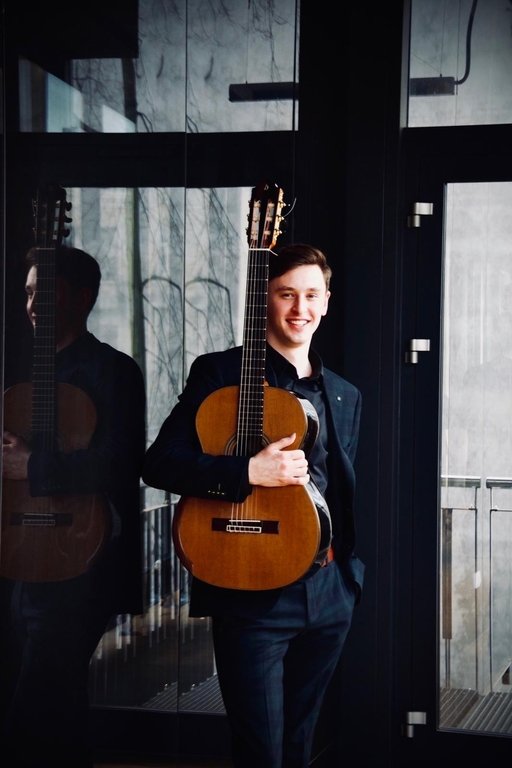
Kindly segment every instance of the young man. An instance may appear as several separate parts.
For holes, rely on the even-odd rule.
[[[67,578],[65,571],[56,580],[9,578],[3,580],[10,583],[12,621],[21,645],[21,665],[3,727],[0,751],[10,767],[21,766],[28,768],[92,768],[93,763],[87,735],[89,662],[112,614],[142,612],[139,483],[145,444],[145,394],[141,370],[131,357],[96,339],[87,329],[87,321],[98,294],[101,276],[97,260],[81,250],[64,246],[55,250],[55,377],[57,385],[66,384],[88,395],[94,407],[96,421],[87,447],[66,451],[56,446],[40,447],[7,430],[3,437],[3,481],[26,481],[31,498],[41,498],[43,506],[49,497],[75,500],[77,505],[90,494],[104,501],[108,517],[100,556],[85,573]],[[38,283],[38,252],[34,248],[27,256],[27,314],[35,329],[42,314]],[[76,506],[69,510],[74,523]]]
[[[305,768],[309,762],[315,725],[327,685],[337,665],[362,583],[363,565],[354,554],[355,535],[353,514],[354,474],[352,465],[357,447],[361,398],[356,388],[326,368],[311,347],[312,337],[328,309],[330,270],[323,253],[308,245],[293,244],[270,256],[267,321],[266,379],[269,385],[290,390],[310,400],[319,415],[320,433],[308,458],[302,450],[288,449],[295,436],[285,435],[253,456],[208,456],[202,453],[195,428],[195,413],[206,396],[216,389],[240,383],[242,348],[200,356],[192,365],[185,390],[146,455],[143,478],[147,484],[183,495],[211,498],[211,488],[221,488],[224,501],[244,502],[254,486],[306,485],[312,478],[328,503],[333,523],[332,558],[313,567],[297,581],[280,589],[248,591],[219,588],[193,578],[190,607],[190,616],[212,616],[217,673],[232,733],[232,759],[237,768]]]

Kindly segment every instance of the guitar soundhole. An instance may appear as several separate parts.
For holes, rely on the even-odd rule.
[[[248,519],[224,518],[212,518],[212,531],[216,531],[229,533],[256,534],[279,534],[279,521]]]
[[[251,448],[250,444],[247,444],[248,450],[244,450],[241,454],[237,453],[238,440],[236,435],[233,435],[226,444],[224,452],[224,455],[246,455],[253,456],[272,442],[266,435],[258,436],[253,447]],[[247,438],[245,443],[248,443]]]
[[[58,432],[48,435],[44,431],[38,430],[31,430],[24,436],[25,439],[33,450],[50,450],[54,452],[63,452],[65,449],[64,437]],[[51,445],[48,445],[49,439],[51,439]]]

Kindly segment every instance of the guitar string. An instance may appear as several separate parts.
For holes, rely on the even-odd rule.
[[[248,322],[247,355],[246,364],[244,368],[246,376],[244,383],[244,398],[243,402],[244,410],[244,423],[242,433],[243,442],[242,449],[244,455],[252,456],[251,425],[251,391],[254,361],[254,335],[256,331],[255,326],[255,284],[258,262],[258,251],[255,250],[251,252],[251,262],[252,264],[248,288],[248,307],[249,311]],[[242,508],[242,519],[244,516],[243,512],[247,511],[246,519],[252,518],[252,494],[247,499]]]
[[[252,230],[248,262],[247,291],[246,314],[244,332],[243,359],[241,377],[239,411],[237,443],[239,455],[249,455],[247,440],[248,432],[248,398],[250,394],[248,390],[251,372],[250,368],[253,341],[252,336],[254,329],[254,274],[257,263],[257,252],[254,248],[254,234]],[[237,519],[241,521],[246,517],[250,517],[251,498],[236,507]],[[256,209],[258,216],[260,213],[260,206],[256,205]],[[247,508],[248,516],[244,515]]]
[[[249,250],[247,274],[246,305],[243,336],[242,365],[235,451],[236,455],[253,455],[262,448],[263,434],[267,302],[268,284],[269,248],[261,247],[258,240],[263,239],[262,246],[270,245],[274,228],[273,223],[276,207],[275,202],[268,200],[262,217],[261,201],[254,201],[252,208],[252,219],[249,224]],[[236,526],[254,517],[255,499],[251,496],[241,504],[233,503],[231,517]],[[263,224],[262,239],[254,233],[259,233]]]
[[[256,252],[253,248],[255,244],[252,236],[248,259],[247,294],[246,312],[244,332],[243,359],[241,377],[238,426],[237,447],[238,455],[248,455],[247,444],[247,401],[248,393],[247,389],[252,348],[251,332],[253,328],[254,319],[253,315],[254,311],[253,305],[254,295],[253,288],[254,272],[256,260]],[[237,522],[242,522],[245,515],[245,507],[250,507],[250,495],[247,500],[236,506],[236,516]],[[259,205],[255,208],[259,215]]]
[[[250,248],[248,256],[247,289],[246,312],[244,326],[244,332],[243,355],[240,390],[237,444],[238,455],[248,455],[246,442],[247,428],[247,374],[251,353],[251,340],[250,336],[253,325],[253,293],[252,284],[255,265],[256,253],[253,249],[256,245],[254,235],[255,229],[259,224],[259,219],[261,214],[260,205],[256,200],[253,207],[253,220],[250,232]],[[249,501],[247,500],[236,506],[236,521],[241,522],[244,518],[244,507],[249,505]]]
[[[261,252],[257,249],[254,253],[254,265],[252,273],[251,298],[251,318],[249,326],[250,333],[249,348],[249,362],[247,367],[246,396],[246,427],[244,431],[246,442],[244,449],[244,453],[251,456],[254,455],[256,447],[254,424],[254,420],[255,412],[254,408],[255,402],[254,392],[255,386],[255,376],[256,356],[258,352],[258,308],[257,303],[259,298],[258,283],[258,275],[261,258]],[[252,495],[248,497],[248,502],[246,507],[249,519],[254,518],[254,509],[255,503]]]
[[[245,345],[248,353],[242,371],[242,380],[243,396],[241,396],[240,415],[242,451],[243,455],[252,455],[262,448],[265,369],[265,358],[266,302],[268,278],[268,250],[254,248],[250,253],[251,268],[248,279],[248,293],[247,316]],[[247,510],[248,519],[254,519],[253,508],[257,502],[250,496],[242,508],[242,518],[244,509]],[[263,220],[265,237],[272,213],[267,206]]]
[[[56,305],[55,249],[42,245],[53,238],[53,230],[47,231],[53,224],[46,215],[45,224],[40,234],[41,238],[37,249],[36,270],[36,316],[34,346],[34,366],[32,428],[39,448],[43,450],[54,450],[56,421],[55,404],[55,327]],[[44,515],[49,515],[51,505],[49,497],[40,497],[38,513]]]

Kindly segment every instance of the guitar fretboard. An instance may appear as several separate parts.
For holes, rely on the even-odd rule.
[[[254,455],[262,448],[263,423],[266,345],[267,304],[269,257],[270,249],[250,248],[249,252],[243,340],[242,365],[237,432],[237,455]]]
[[[33,380],[32,393],[32,434],[31,441],[34,447],[51,450],[54,446],[56,417],[55,404],[55,299],[56,285],[54,249],[38,248],[35,308],[36,316],[32,373]]]

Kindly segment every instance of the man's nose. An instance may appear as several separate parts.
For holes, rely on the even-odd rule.
[[[294,303],[294,307],[293,307],[295,312],[300,315],[305,309],[306,305],[306,302],[305,297],[297,296],[295,299]]]

